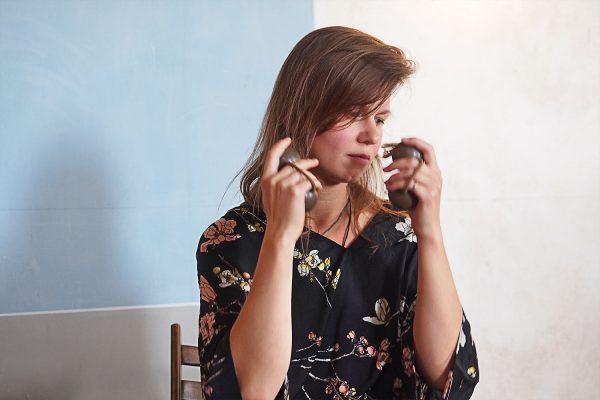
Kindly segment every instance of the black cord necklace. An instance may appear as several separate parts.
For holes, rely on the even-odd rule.
[[[350,199],[348,199],[348,200],[344,207],[337,218],[331,226],[330,226],[324,231],[320,234],[323,236],[339,223],[350,203]]]
[[[348,198],[348,200],[345,206],[337,218],[331,226],[321,233],[322,237],[323,236],[328,232],[336,225],[337,225],[345,213],[345,212],[349,207],[349,212],[348,223],[347,223],[343,239],[341,246],[344,247],[348,236],[351,224],[352,210],[352,204],[350,198]]]
[[[347,239],[351,223],[352,213],[352,204],[349,197],[348,201],[349,207],[349,211],[348,224],[347,224],[344,236],[342,243],[342,247],[346,248],[345,247],[345,244]]]
[[[345,212],[348,207],[349,209],[349,216],[343,239],[341,246],[345,247],[351,224],[352,214],[352,202],[349,196],[347,203],[334,223],[319,235],[323,236],[335,226],[341,219]],[[300,237],[303,237],[305,233],[307,239],[311,232],[310,225],[309,227],[305,227],[304,234]],[[302,250],[305,255],[306,253],[305,246],[305,242],[302,240]]]

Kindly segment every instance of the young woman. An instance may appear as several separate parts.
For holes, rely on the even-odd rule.
[[[211,399],[468,399],[479,379],[477,357],[469,326],[462,309],[445,252],[440,223],[440,203],[442,178],[432,146],[413,137],[401,140],[423,152],[424,164],[414,159],[398,159],[384,169],[396,172],[384,183],[388,191],[409,188],[419,200],[415,210],[399,210],[379,196],[383,173],[379,154],[383,126],[390,113],[390,96],[414,71],[414,65],[402,51],[358,30],[342,27],[329,27],[310,32],[294,47],[279,73],[254,151],[243,170],[240,187],[245,201],[207,228],[200,239],[197,256],[201,300],[199,344],[204,395]],[[279,159],[290,145],[305,158],[279,169]],[[307,213],[305,209],[305,193],[313,188],[318,194],[317,204]]]

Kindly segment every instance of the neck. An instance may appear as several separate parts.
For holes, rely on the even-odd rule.
[[[342,210],[346,205],[348,198],[347,183],[340,183],[332,186],[325,186],[319,193],[317,202],[313,209],[310,212],[308,217],[312,229],[321,232],[329,227],[337,218]]]

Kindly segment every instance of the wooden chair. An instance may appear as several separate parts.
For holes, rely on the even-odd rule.
[[[176,323],[171,325],[171,400],[203,400],[201,387],[201,383],[197,381],[182,380],[182,365],[200,367],[199,355],[197,346],[181,345],[181,329],[179,324]]]

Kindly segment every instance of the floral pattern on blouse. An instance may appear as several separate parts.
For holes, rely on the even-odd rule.
[[[320,259],[319,250],[314,249],[309,251],[306,255],[296,248],[294,250],[293,258],[299,260],[297,269],[300,277],[308,277],[310,282],[315,282],[323,291],[328,305],[331,307],[331,303],[327,294],[326,287],[330,286],[335,290],[341,274],[341,268],[334,269],[331,265],[331,258]]]
[[[381,298],[376,301],[375,306],[375,316],[371,316],[363,317],[363,321],[369,322],[376,325],[388,325],[391,320],[401,312],[397,311],[392,314],[389,307],[388,302],[385,298]]]
[[[298,241],[293,253],[292,303],[292,355],[288,372],[275,399],[306,399],[363,400],[372,399],[427,400],[439,399],[452,400],[469,399],[479,379],[478,361],[469,323],[464,314],[457,342],[455,359],[442,391],[430,387],[420,376],[414,361],[414,344],[412,329],[417,298],[417,241],[408,218],[395,217],[380,213],[366,226],[362,234],[347,249],[316,233],[312,233],[305,255]],[[200,292],[199,345],[203,393],[206,399],[216,400],[241,398],[229,345],[229,332],[249,293],[267,222],[263,213],[244,204],[231,210],[203,232],[196,254]],[[380,246],[372,252],[372,241]]]
[[[395,226],[396,230],[402,233],[403,233],[403,236],[398,241],[402,241],[406,240],[410,242],[417,242],[417,237],[414,232],[412,226],[411,222],[411,218],[407,217],[404,221],[398,222]]]
[[[224,241],[232,241],[242,237],[238,234],[234,234],[234,229],[237,223],[235,220],[221,218],[212,225],[210,226],[204,231],[203,236],[206,239],[199,248],[201,252],[208,252],[208,246],[215,246]]]

